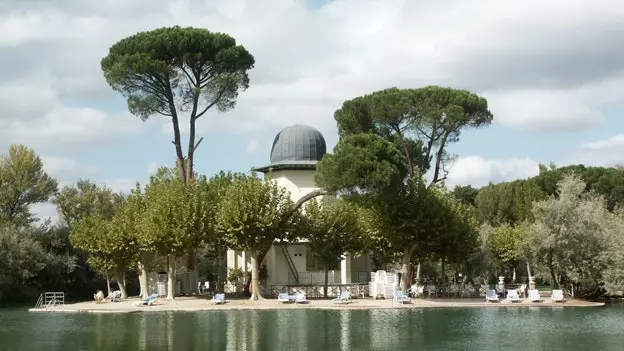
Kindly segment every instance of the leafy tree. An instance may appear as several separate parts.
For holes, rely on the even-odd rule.
[[[44,171],[42,161],[32,148],[30,149],[23,145],[12,145],[9,149],[8,154],[0,157],[0,223],[8,223],[19,226],[23,225],[27,225],[33,222],[33,217],[29,207],[34,204],[45,202],[57,191],[57,182]]]
[[[325,198],[320,201],[310,201],[305,208],[306,227],[308,244],[313,253],[323,266],[325,271],[324,286],[324,294],[327,299],[328,285],[328,271],[336,267],[339,261],[344,258],[346,253],[360,251],[363,247],[363,243],[361,235],[359,211],[357,207],[352,203],[343,200],[339,200],[331,198]]]
[[[347,195],[357,195],[364,191],[378,196],[396,192],[402,185],[407,173],[404,158],[398,149],[391,143],[374,134],[357,134],[344,138],[334,149],[334,154],[326,154],[318,164],[315,176],[315,182],[325,189],[331,192],[341,192]]]
[[[586,184],[577,177],[567,175],[560,182],[556,197],[535,203],[533,210],[535,221],[528,229],[526,246],[529,256],[537,263],[544,266],[550,274],[551,284],[561,286],[579,294],[600,294],[604,271],[615,263],[611,249],[614,242],[613,235],[622,237],[612,229],[616,216],[608,211],[602,197],[586,192]]]
[[[487,239],[487,244],[495,259],[505,268],[512,270],[514,282],[516,279],[516,270],[515,270],[521,259],[521,250],[525,232],[525,228],[522,226],[511,226],[507,224],[498,227],[492,228]]]
[[[545,194],[540,188],[534,180],[518,180],[513,182],[506,182],[495,184],[491,183],[480,189],[475,199],[475,204],[479,221],[483,223],[486,222],[497,225],[509,224],[513,226],[523,223],[525,221],[532,221],[532,207],[534,202],[545,198]]]
[[[28,297],[33,298],[38,294],[45,281],[41,281],[40,276],[48,270],[63,269],[70,271],[73,267],[73,258],[48,252],[35,238],[41,233],[35,228],[27,227],[4,226],[0,226],[0,301],[9,300],[23,300]]]
[[[363,251],[368,253],[373,265],[373,271],[382,270],[386,270],[388,265],[393,264],[401,259],[400,254],[401,250],[392,246],[389,233],[393,230],[392,226],[386,221],[381,221],[382,215],[379,211],[380,207],[369,207],[359,206],[359,219],[362,243],[364,247]]]
[[[453,190],[453,195],[456,199],[458,201],[464,204],[469,205],[475,205],[475,201],[476,197],[480,190],[475,188],[469,185],[466,186],[456,186]]]
[[[137,256],[137,252],[136,237],[118,230],[119,225],[116,219],[107,220],[95,215],[81,219],[73,228],[71,234],[71,239],[75,246],[88,252],[90,255],[88,260],[90,264],[102,272],[113,272],[118,284],[123,298],[127,298],[125,273],[136,264]]]
[[[123,195],[114,192],[109,188],[100,186],[89,180],[79,179],[75,186],[65,186],[60,193],[55,196],[53,202],[56,206],[62,221],[71,228],[71,227],[84,218],[95,215],[103,219],[108,220],[112,218],[117,210],[124,200]]]
[[[176,258],[181,256],[200,245],[204,228],[205,207],[201,199],[199,188],[195,180],[185,184],[181,179],[158,175],[152,177],[144,192],[144,210],[139,228],[140,236],[138,242],[139,248],[153,248],[157,253],[168,257],[168,286],[167,299],[173,299],[176,270]]]
[[[293,222],[299,216],[292,216],[292,202],[287,191],[269,178],[262,181],[254,173],[250,176],[244,175],[234,178],[231,186],[225,191],[223,201],[220,202],[217,217],[218,230],[222,233],[230,248],[249,252],[251,259],[251,270],[252,276],[251,281],[253,288],[251,300],[261,299],[260,292],[259,267],[266,253],[274,242],[285,238],[289,232],[294,232],[296,228]]]
[[[156,115],[162,115],[171,119],[178,167],[181,179],[186,182],[193,177],[194,153],[201,141],[196,142],[196,121],[215,106],[220,112],[234,108],[239,90],[245,90],[249,84],[248,72],[254,65],[255,61],[252,55],[241,45],[237,45],[235,39],[226,34],[211,32],[207,29],[191,28],[183,28],[176,26],[138,33],[117,42],[110,48],[107,56],[102,59],[101,66],[108,84],[126,97],[130,112],[144,120]],[[183,152],[180,127],[181,112],[188,112],[189,138],[186,157]]]
[[[401,89],[393,88],[380,91],[344,102],[342,108],[336,111],[335,115],[341,140],[349,135],[364,133],[373,133],[395,144],[404,154],[411,177],[426,173],[433,164],[433,183],[444,180],[444,162],[449,159],[446,149],[449,144],[458,141],[462,130],[468,127],[479,127],[489,125],[494,117],[487,108],[487,100],[467,91],[435,86],[428,86],[420,89]]]
[[[202,239],[208,250],[216,260],[216,266],[218,271],[217,284],[217,291],[223,292],[225,282],[227,275],[227,243],[217,224],[217,217],[220,203],[224,198],[227,190],[235,178],[241,175],[222,171],[216,175],[208,179],[201,177],[198,183],[200,194],[200,200],[204,205],[205,210]]]

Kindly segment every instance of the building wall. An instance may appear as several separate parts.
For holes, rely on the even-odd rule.
[[[314,185],[313,179],[315,171],[313,170],[280,170],[278,171],[274,171],[272,175],[276,182],[290,192],[292,201],[295,202],[305,195],[311,192],[320,189]]]

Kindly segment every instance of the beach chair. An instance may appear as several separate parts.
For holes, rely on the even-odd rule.
[[[506,296],[507,301],[514,302],[519,302],[521,301],[517,290],[508,290],[507,293],[507,298]]]
[[[351,301],[351,293],[347,291],[340,293],[340,296],[332,300],[333,303],[341,303],[339,304],[346,303],[350,303]]]
[[[214,295],[212,301],[211,299],[212,304],[223,304],[226,302],[225,298],[225,294],[221,293]]]
[[[423,285],[412,285],[410,288],[409,294],[410,292],[412,296],[412,297],[419,298],[417,297],[422,297],[424,296],[424,292],[425,286]]]
[[[305,304],[309,303],[309,300],[307,300],[306,295],[302,293],[296,293],[295,296],[295,303],[298,303]]]
[[[411,299],[400,290],[396,290],[394,296],[394,302],[399,303],[397,304],[411,303]]]
[[[277,299],[278,302],[284,303],[288,303],[292,301],[291,297],[292,296],[287,293],[279,293]]]
[[[139,306],[147,305],[150,306],[156,303],[156,301],[159,296],[157,293],[155,293],[151,295],[142,300],[138,301],[137,301],[136,305]]]
[[[535,290],[529,290],[528,293],[528,298],[533,302],[541,302],[541,297],[538,290],[534,289]]]
[[[564,302],[565,300],[563,290],[552,290],[551,297],[551,301],[554,302]]]
[[[121,298],[121,291],[119,290],[114,290],[116,291],[112,291],[107,298],[108,299],[112,302],[118,302]]]
[[[498,294],[497,294],[496,290],[488,289],[487,288],[485,299],[486,297],[486,302],[498,302],[499,300]]]

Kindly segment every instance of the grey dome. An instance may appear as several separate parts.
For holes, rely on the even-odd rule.
[[[314,128],[304,125],[294,125],[284,129],[277,134],[274,140],[271,151],[270,160],[271,164],[280,163],[285,163],[301,161],[320,161],[326,152],[326,143],[322,134]]]

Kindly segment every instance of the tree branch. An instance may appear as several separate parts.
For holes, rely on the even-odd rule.
[[[291,208],[286,214],[282,220],[282,224],[289,220],[296,211],[300,208],[308,201],[314,198],[325,195],[333,195],[334,193],[322,189],[318,189],[311,192],[305,195],[298,200]]]
[[[219,92],[218,96],[199,113],[194,117],[194,120],[196,120],[200,118],[203,115],[212,107],[218,103],[227,89],[228,88],[224,88]]]

